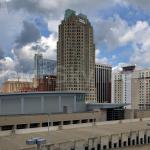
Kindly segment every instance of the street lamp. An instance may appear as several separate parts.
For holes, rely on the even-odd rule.
[[[42,150],[41,147],[42,145],[46,144],[46,140],[44,138],[36,137],[34,138],[33,138],[26,140],[26,144],[29,145],[35,145],[36,143],[37,147],[37,150]]]
[[[92,113],[93,117],[93,126],[96,125],[96,121],[95,112],[94,109]]]
[[[50,135],[50,114],[48,112],[47,116],[48,114],[48,135]]]

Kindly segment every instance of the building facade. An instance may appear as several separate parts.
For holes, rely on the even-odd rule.
[[[123,95],[123,103],[131,104],[132,103],[131,92],[132,92],[131,89],[132,76],[134,73],[135,69],[135,65],[131,66],[133,65],[129,66],[127,66],[123,67],[122,74],[122,82],[123,80],[122,84],[123,82],[122,88],[123,86],[123,92],[124,90]],[[130,104],[128,108],[131,108],[131,106]]]
[[[13,93],[22,92],[25,91],[23,92],[28,91],[32,91],[33,89],[33,82],[29,81],[22,81],[18,79],[14,80],[9,80],[4,82],[1,89],[2,89],[1,92],[4,93]]]
[[[137,108],[141,110],[150,110],[150,69],[142,69],[144,70],[139,70],[134,72],[132,82],[132,102],[133,108]]]
[[[114,73],[113,71],[112,76],[112,102],[117,103],[123,103],[123,98],[122,100],[123,95],[123,91],[122,88],[123,90],[122,76],[121,72],[116,72]]]
[[[73,90],[82,91],[86,91],[89,93],[86,97],[87,102],[88,101],[94,101],[96,100],[95,93],[95,47],[93,39],[93,29],[89,21],[86,16],[82,14],[76,15],[75,11],[68,9],[70,10],[66,10],[64,19],[59,26],[59,37],[57,44],[57,90],[63,91],[67,90],[68,91],[75,91]]]
[[[111,103],[111,79],[112,67],[110,65],[102,64],[96,64],[95,67],[95,79],[96,95],[96,101],[99,103]]]
[[[130,104],[127,108],[131,109],[146,110],[150,110],[150,69],[144,69],[138,70],[134,68],[134,69],[130,67],[131,70],[129,70],[129,67],[123,68],[123,71],[119,72],[113,73],[113,81],[112,89],[113,87],[112,94],[112,101],[115,103],[126,103]]]
[[[113,100],[112,101],[116,103],[122,103],[129,104],[127,108],[130,109],[132,108],[132,102],[131,93],[132,93],[131,89],[132,85],[131,84],[132,80],[132,76],[135,70],[135,65],[132,65],[128,66],[122,67],[122,71],[118,72],[115,72],[113,75],[113,88],[112,86],[113,92],[112,90],[113,97],[112,95]]]
[[[35,77],[33,79],[34,87],[36,90],[40,90],[40,91],[46,88],[47,90],[46,85],[44,87],[44,83],[46,80],[45,81],[44,77],[49,76],[56,76],[56,61],[54,60],[44,59],[42,54],[35,54],[34,59],[34,73]]]
[[[54,60],[44,59],[42,54],[35,54],[34,59],[34,70],[35,78],[39,79],[40,78],[42,77],[43,79],[43,75],[56,75],[56,61]]]
[[[44,75],[43,78],[37,79],[38,81],[38,86],[36,90],[37,91],[55,91],[56,89],[56,76],[52,75]]]
[[[0,97],[0,115],[15,115],[36,114],[41,114],[64,113],[83,112],[87,111],[86,110],[85,97],[85,93],[81,92],[58,92],[55,91],[51,92],[33,92],[19,93],[1,94]]]

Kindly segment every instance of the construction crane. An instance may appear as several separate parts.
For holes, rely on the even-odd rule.
[[[40,51],[41,49],[40,42],[39,39],[36,43],[36,47],[37,53],[38,54],[42,53]]]

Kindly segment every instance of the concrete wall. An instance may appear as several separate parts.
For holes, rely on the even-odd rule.
[[[63,150],[73,150],[71,149],[78,150],[87,150],[84,148],[88,148],[88,150],[95,150],[114,149],[126,149],[127,147],[130,148],[138,146],[146,145],[150,144],[150,129],[146,127],[142,128],[142,126],[141,125],[141,129],[137,128],[136,127],[134,131],[132,130],[124,130],[122,133],[117,131],[112,134],[113,133],[108,134],[104,135],[106,134],[101,135],[101,134],[102,133],[98,134],[93,135],[95,136],[89,135],[89,137],[85,137],[84,139],[75,139],[75,141],[71,140],[65,141],[65,140],[48,145],[44,145],[43,148],[44,149],[45,147],[45,150],[58,150],[56,149]],[[97,122],[95,127],[99,125],[109,125],[121,123],[133,123],[133,122],[138,124],[139,120],[141,123],[141,120],[139,119],[134,119],[132,120],[123,120],[122,122],[118,121],[102,122]],[[47,128],[39,128],[35,129],[28,129],[16,130],[16,134],[34,133],[46,131],[49,129]],[[94,127],[92,123],[86,123],[88,124],[84,124],[72,125],[62,126],[62,129],[70,129],[77,128],[90,127]],[[54,131],[59,130],[61,129],[58,127],[49,127],[50,131]],[[8,130],[6,133],[2,133],[3,135],[0,134],[0,136],[12,135],[12,132],[8,132]],[[33,150],[35,147],[30,146],[29,148],[22,148],[22,150]],[[143,119],[143,121],[149,121],[150,118],[145,118],[147,119]],[[85,129],[84,132],[86,131]]]
[[[147,139],[150,139],[150,130],[142,130],[141,132],[137,131],[125,133],[112,135],[105,136],[91,137],[93,138],[89,137],[88,139],[73,141],[71,141],[60,143],[48,145],[43,146],[44,149],[45,147],[45,150],[58,150],[56,149],[63,150],[73,150],[71,149],[78,150],[86,150],[86,148],[89,150],[101,150],[110,149],[108,150],[115,149],[128,149],[133,147],[134,148],[137,146],[142,148],[142,146],[150,144],[150,140]],[[33,149],[29,148],[30,149],[23,149],[26,150],[34,150],[34,147]],[[145,138],[144,140],[144,136],[145,134]]]
[[[87,112],[85,113],[76,113],[60,114],[42,115],[30,115],[6,116],[0,116],[0,131],[3,130],[3,127],[11,126],[13,126],[7,129],[8,130],[10,130],[18,128],[19,125],[23,125],[25,126],[21,128],[23,129],[27,129],[31,127],[29,126],[34,123],[35,123],[38,125],[33,128],[45,127],[48,126],[48,121],[50,122],[49,125],[52,126],[56,126],[63,125],[66,120],[68,123],[69,124],[78,124],[93,123],[95,118],[95,121],[99,122],[100,121],[104,121],[101,119],[105,119],[102,117],[104,114],[105,113],[98,112],[94,112],[94,115],[93,112]],[[58,123],[60,124],[55,124]],[[45,126],[43,125],[46,124]],[[6,129],[4,130],[6,131]]]
[[[141,111],[137,110],[136,112],[135,110],[136,118],[143,118],[150,117],[150,111]]]
[[[132,119],[136,118],[135,115],[135,111],[131,109],[125,109],[124,112],[124,118],[127,119]]]
[[[11,99],[8,97],[4,97],[3,100],[0,100],[0,114],[6,114],[7,113],[12,114],[16,114],[21,112],[21,104],[20,97],[12,97]]]
[[[150,111],[145,111],[137,110],[129,109],[125,109],[124,113],[125,117],[125,119],[131,119],[142,118],[146,118],[150,117]]]
[[[72,94],[68,93],[64,94],[42,94],[44,93],[38,94],[30,94],[25,93],[27,94],[20,94],[4,95],[0,95],[0,115],[5,115],[24,114],[30,114],[49,113],[63,113],[65,110],[65,113],[80,112],[85,112],[86,110],[86,105],[84,101],[84,99],[80,101],[77,100],[77,94]]]

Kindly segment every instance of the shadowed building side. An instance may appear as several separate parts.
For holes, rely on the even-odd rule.
[[[111,103],[111,77],[112,67],[110,65],[102,64],[96,64],[95,67],[95,79],[96,95],[96,101],[99,103]]]

